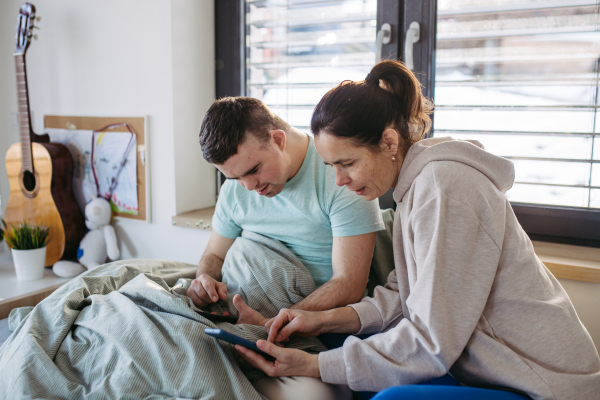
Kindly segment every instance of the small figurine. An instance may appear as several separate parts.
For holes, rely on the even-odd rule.
[[[117,243],[116,234],[114,229],[110,224],[112,217],[112,212],[109,201],[99,197],[91,201],[86,205],[85,212],[85,223],[89,230],[81,241],[78,250],[78,256],[79,263],[70,261],[59,261],[54,264],[53,268],[53,272],[58,276],[67,278],[76,276],[88,269],[94,268],[106,262],[107,257],[113,261],[119,259],[120,253]]]

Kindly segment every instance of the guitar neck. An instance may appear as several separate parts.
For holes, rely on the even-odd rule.
[[[34,133],[31,127],[31,121],[26,69],[25,54],[14,54],[15,60],[17,89],[18,107],[18,119],[20,140],[22,149],[22,159],[23,169],[33,173],[33,163],[31,142],[46,143],[50,142],[48,134],[38,135]]]
[[[26,70],[25,57],[24,53],[15,55],[16,76],[18,105],[18,118],[19,132],[22,151],[22,166],[23,170],[27,170],[32,173],[34,172],[33,167],[32,146],[31,145],[33,133],[31,127],[31,123],[28,92]]]

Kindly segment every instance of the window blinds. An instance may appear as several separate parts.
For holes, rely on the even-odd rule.
[[[302,130],[308,131],[313,109],[324,94],[343,80],[362,80],[374,65],[375,52],[377,0],[349,0],[327,1],[303,0],[246,0],[245,4],[246,54],[246,95],[262,100],[267,106],[290,124]]]
[[[516,182],[506,195],[512,202],[541,204],[581,208],[600,208],[600,142],[598,136],[600,120],[597,115],[600,48],[600,23],[598,1],[534,0],[438,0],[434,135],[480,140],[490,152],[510,159],[515,163]]]

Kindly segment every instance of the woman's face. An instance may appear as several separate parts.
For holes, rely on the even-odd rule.
[[[369,201],[381,196],[394,186],[398,176],[400,160],[393,160],[392,157],[396,157],[397,145],[391,148],[382,142],[380,151],[356,145],[350,140],[321,132],[315,139],[315,147],[326,165],[332,166],[335,171],[336,185],[341,186],[346,185],[348,189],[354,192]]]

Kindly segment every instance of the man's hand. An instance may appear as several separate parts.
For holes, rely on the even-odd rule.
[[[320,373],[318,361],[318,355],[310,354],[301,350],[293,349],[285,349],[263,340],[258,340],[257,345],[260,350],[276,358],[274,362],[268,361],[253,351],[246,348],[240,345],[235,345],[235,350],[247,361],[256,368],[260,369],[266,373],[269,377],[288,376],[310,376],[320,378]]]
[[[314,312],[292,309],[282,309],[276,317],[265,324],[268,334],[268,341],[272,343],[286,341],[293,334],[307,337],[316,336],[324,332],[324,327],[325,323],[323,319],[324,312]]]
[[[187,292],[187,296],[191,298],[194,304],[198,307],[203,307],[208,304],[217,302],[220,299],[225,301],[227,294],[227,284],[218,281],[206,274],[202,274],[192,281],[190,287]]]
[[[233,299],[234,305],[238,311],[238,320],[236,324],[249,324],[263,326],[267,323],[270,319],[265,318],[257,311],[248,306],[244,301],[239,294],[236,294]]]
[[[208,304],[216,302],[220,299],[226,299],[227,287],[225,283],[220,282],[222,279],[221,271],[225,257],[234,240],[221,236],[213,231],[210,237],[203,255],[200,261],[196,272],[196,276],[187,292],[187,296],[191,298],[194,304],[198,307],[203,307]]]

